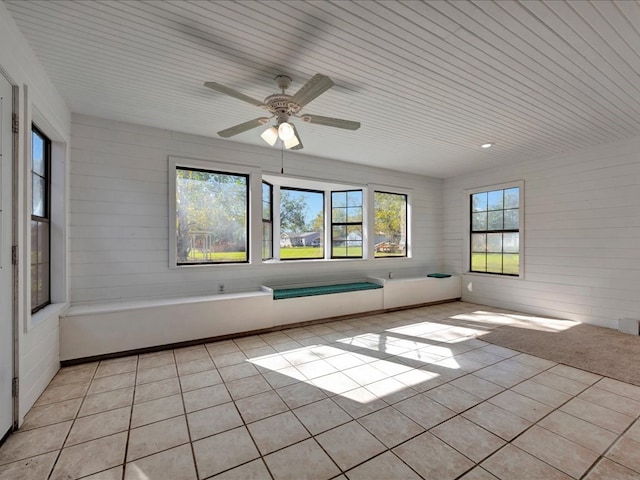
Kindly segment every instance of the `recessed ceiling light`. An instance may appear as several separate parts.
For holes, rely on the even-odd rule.
[[[489,143],[485,143],[481,145],[481,148],[486,149],[491,147],[495,145],[494,144],[493,142],[487,142]]]

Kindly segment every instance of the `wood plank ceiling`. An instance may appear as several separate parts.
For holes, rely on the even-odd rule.
[[[361,121],[361,130],[348,131],[297,122],[305,148],[302,153],[440,177],[446,177],[640,135],[640,3],[635,0],[607,1],[334,1],[160,1],[4,0],[5,4],[73,112],[210,136],[225,128],[262,115],[262,110],[203,87],[203,81],[219,82],[260,100],[278,91],[273,78],[280,73],[293,77],[292,94],[316,72],[331,76],[336,85],[304,109],[309,113]],[[260,128],[233,137],[230,141],[261,145]],[[478,148],[484,142],[495,142],[495,147],[485,150]]]

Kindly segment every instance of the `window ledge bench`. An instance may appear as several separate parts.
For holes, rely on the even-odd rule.
[[[124,355],[130,352],[148,351],[166,346],[269,330],[303,322],[407,307],[417,305],[456,300],[461,297],[461,277],[432,278],[420,277],[387,279],[369,276],[365,281],[342,281],[338,283],[268,286],[263,286],[258,290],[244,292],[170,298],[160,298],[72,305],[60,318],[60,360],[67,364],[103,357]]]

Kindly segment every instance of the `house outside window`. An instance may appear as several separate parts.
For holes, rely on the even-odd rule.
[[[520,260],[521,206],[521,186],[510,186],[506,188],[493,188],[470,193],[470,272],[515,276],[519,276],[521,271]]]
[[[362,190],[352,190],[348,191],[331,191],[331,243],[332,247],[331,254],[331,258],[362,258],[363,254],[363,194]]]
[[[197,168],[190,168],[177,166],[175,174],[176,192],[176,265],[188,265],[234,263],[249,262],[249,211],[249,176],[245,174],[223,172]]]
[[[51,155],[51,141],[33,124],[31,138],[32,142],[31,163],[32,204],[31,213],[31,309],[33,314],[50,303],[50,183]]]
[[[374,191],[374,258],[393,257],[407,257],[407,237],[408,203],[406,194],[378,191]]]

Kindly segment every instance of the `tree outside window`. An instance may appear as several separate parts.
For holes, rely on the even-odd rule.
[[[403,257],[407,256],[406,240],[407,234],[407,195],[394,193],[376,191],[374,194],[374,202],[375,218],[374,227],[375,231],[374,246],[374,255],[376,258],[383,257]]]

